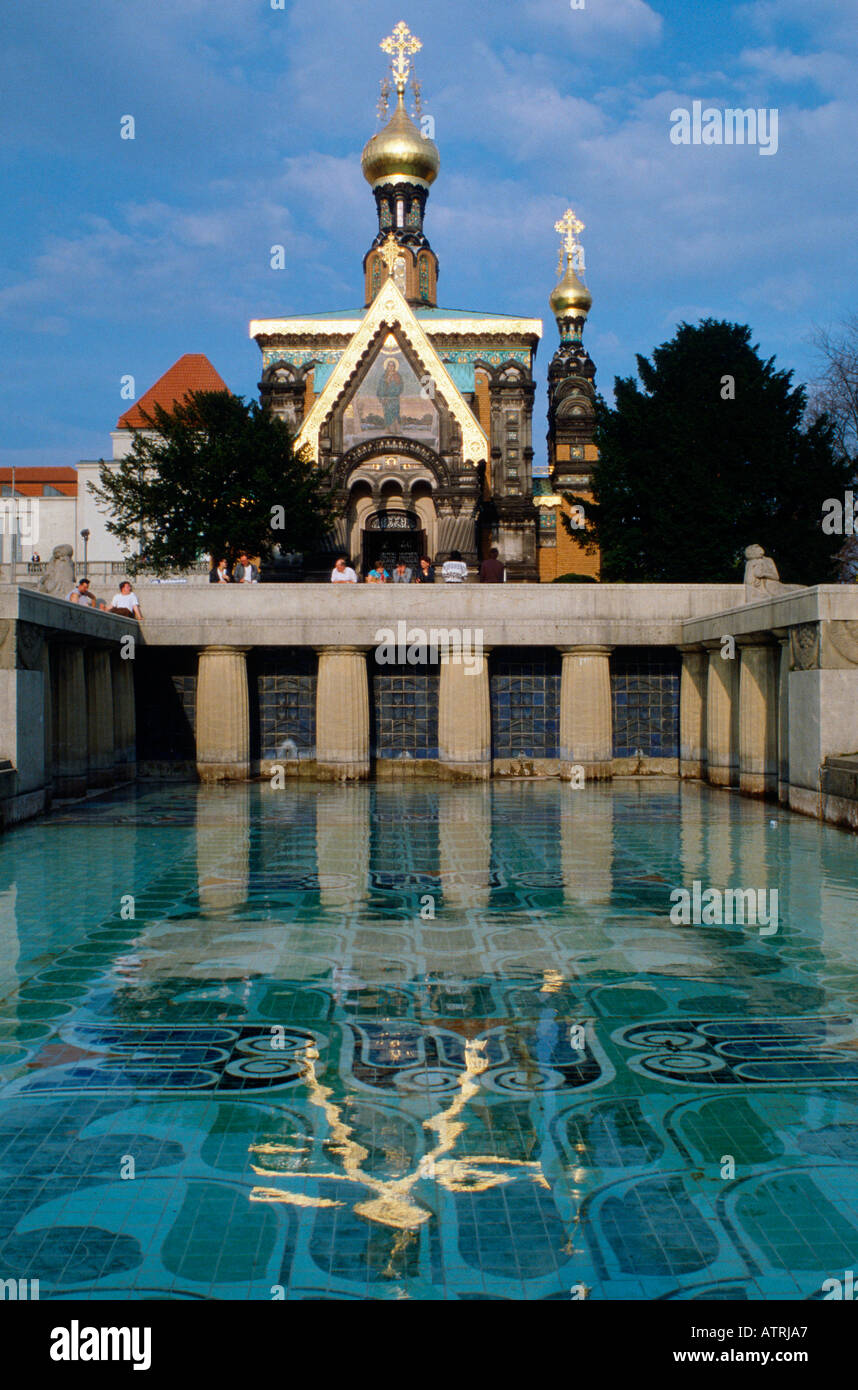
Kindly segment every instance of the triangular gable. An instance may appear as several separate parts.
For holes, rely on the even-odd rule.
[[[488,462],[489,445],[485,433],[401,292],[391,278],[380,290],[306,418],[296,439],[296,448],[308,445],[317,458],[320,430],[349,384],[362,358],[382,329],[399,329],[407,340],[416,357],[434,382],[435,389],[462,430],[463,459],[474,465]]]

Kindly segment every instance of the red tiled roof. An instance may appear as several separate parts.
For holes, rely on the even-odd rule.
[[[77,483],[77,472],[75,468],[68,466],[57,466],[55,467],[19,467],[15,469],[16,485],[18,481],[36,483]],[[12,475],[12,469],[8,467],[0,467],[0,482],[11,483]]]
[[[49,485],[67,497],[75,498],[77,490],[77,470],[69,466],[58,466],[54,467],[22,467],[14,469],[15,493],[24,496],[43,496],[44,485]],[[0,467],[0,484],[11,485],[13,470],[8,467]]]
[[[225,391],[229,389],[204,354],[184,354],[142,397],[120,417],[117,423],[117,429],[145,428],[144,413],[152,414],[155,404],[168,411],[194,391]]]

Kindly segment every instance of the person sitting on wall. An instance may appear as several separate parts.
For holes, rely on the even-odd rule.
[[[131,582],[126,579],[120,583],[119,592],[114,595],[111,601],[110,612],[128,618],[135,618],[139,621],[143,620],[139,605],[139,601],[132,588]]]
[[[331,583],[357,583],[357,577],[354,569],[347,565],[347,556],[342,555],[337,558],[331,574]]]
[[[453,550],[442,568],[442,575],[444,583],[463,583],[467,575],[467,565],[463,562],[461,554],[458,550]]]
[[[481,583],[502,583],[505,579],[505,567],[498,557],[499,553],[497,548],[492,548],[488,556],[481,564],[479,577]]]
[[[259,583],[259,570],[257,566],[251,562],[246,552],[242,552],[239,556],[239,562],[233,573],[233,582],[242,583]]]
[[[209,583],[229,583],[233,581],[227,566],[226,559],[221,559],[216,566],[211,569],[209,573]]]
[[[413,581],[415,583],[435,583],[435,568],[428,556],[423,555],[420,559]]]
[[[410,568],[405,565],[404,561],[399,561],[394,568],[392,579],[392,583],[410,584],[412,579],[412,572]]]
[[[69,593],[67,597],[68,601],[87,607],[97,608],[107,612],[107,606],[89,591],[89,578],[82,578]]]

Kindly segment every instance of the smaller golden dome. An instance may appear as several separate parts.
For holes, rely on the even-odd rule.
[[[566,273],[555,288],[550,298],[550,306],[557,319],[572,316],[579,317],[586,317],[592,305],[592,294],[579,278],[569,257]]]
[[[362,155],[362,168],[365,178],[373,186],[386,181],[391,181],[397,176],[402,179],[416,179],[428,185],[435,181],[440,167],[440,155],[434,142],[421,134],[409,116],[405,106],[403,95],[400,91],[394,113],[387,125],[367,142]]]

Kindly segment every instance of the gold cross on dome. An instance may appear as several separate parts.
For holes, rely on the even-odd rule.
[[[411,70],[410,57],[422,48],[422,42],[411,34],[404,21],[400,21],[395,27],[392,34],[380,43],[380,49],[391,56],[391,71],[399,94],[404,93]]]
[[[560,256],[559,272],[562,272],[564,253],[568,262],[574,258],[578,258],[582,250],[578,234],[585,229],[585,225],[569,207],[563,217],[555,223],[555,231],[560,234],[562,238]]]

